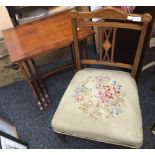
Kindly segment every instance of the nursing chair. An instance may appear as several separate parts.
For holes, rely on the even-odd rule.
[[[96,141],[136,148],[140,148],[143,143],[143,137],[142,120],[137,87],[134,77],[135,78],[141,54],[148,24],[151,20],[151,16],[148,14],[127,14],[118,8],[108,7],[104,7],[104,8],[90,12],[82,12],[72,11],[71,14],[72,27],[74,42],[75,58],[77,71],[70,83],[63,96],[52,120],[52,125],[54,132],[61,134],[74,136],[88,139]],[[120,62],[115,62],[115,40],[118,29],[128,29],[139,33],[139,39],[133,64],[129,64]],[[78,30],[82,27],[96,27],[99,39],[100,52],[96,59],[92,58],[83,58],[79,48],[78,35]],[[105,65],[111,66],[113,69],[103,69]],[[85,19],[91,19],[93,18],[97,18],[100,20],[94,21]],[[98,68],[94,68],[94,65],[103,67]],[[87,65],[88,68],[82,68]],[[118,70],[115,68],[121,68]]]

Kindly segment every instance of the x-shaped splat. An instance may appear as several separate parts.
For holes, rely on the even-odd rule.
[[[111,44],[109,40],[112,30],[113,29],[108,28],[110,29],[104,29],[104,34],[105,40],[103,44],[102,45],[105,51],[105,56],[104,54],[103,60],[106,60],[106,58],[109,62],[110,60],[109,55],[109,51],[112,45]]]

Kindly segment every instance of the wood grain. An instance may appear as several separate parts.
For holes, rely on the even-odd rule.
[[[150,14],[146,13],[144,14],[140,14],[126,13],[122,10],[118,8],[110,7],[104,7],[102,8],[97,10],[91,11],[93,12],[87,11],[89,12],[78,12],[75,10],[73,10],[71,14],[73,16],[71,17],[78,18],[97,18],[108,19],[123,20],[127,20],[128,15],[129,16],[136,17],[140,17],[142,22],[146,22],[148,23],[150,22],[152,18]]]
[[[38,20],[18,26],[17,27],[6,30],[3,31],[3,36],[5,40],[5,44],[9,52],[11,59],[13,63],[30,58],[49,51],[53,51],[66,46],[70,45],[73,41],[71,26],[71,21],[69,11],[64,12],[66,13],[60,13],[53,16],[46,17],[43,19]],[[78,39],[81,40],[88,37],[90,35],[94,33],[92,29],[90,28],[82,27],[78,32]]]
[[[142,51],[144,45],[144,41],[147,29],[148,24],[151,20],[152,18],[150,14],[130,14],[126,13],[119,9],[111,7],[104,7],[104,8],[94,11],[82,12],[78,12],[75,10],[71,11],[72,23],[72,29],[74,38],[74,42],[76,62],[76,66],[77,70],[81,70],[81,64],[94,64],[114,66],[129,69],[131,70],[131,76],[135,78],[136,77],[137,69],[139,64]],[[118,29],[122,29],[133,30],[140,31],[139,41],[136,49],[136,53],[133,64],[122,63],[114,61],[115,47],[115,41],[117,33],[116,30]],[[99,43],[99,49],[100,49],[99,53],[100,57],[99,60],[93,60],[89,59],[81,60],[80,58],[80,54],[77,28],[80,27],[94,27],[94,25],[97,30]],[[141,19],[141,21],[129,21],[127,17],[131,16],[131,19],[135,18]],[[88,18],[101,18],[97,21],[91,21],[85,20]],[[81,21],[78,21],[80,17]],[[130,41],[129,39],[129,43],[130,45]]]

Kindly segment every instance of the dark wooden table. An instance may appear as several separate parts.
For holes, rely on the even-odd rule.
[[[69,11],[65,11],[65,12],[57,14],[53,16],[46,17],[42,19],[31,22],[9,29],[3,31],[3,35],[5,42],[6,48],[8,49],[12,63],[18,63],[22,70],[25,77],[28,82],[30,87],[31,87],[33,94],[33,95],[37,100],[40,110],[44,110],[42,109],[47,106],[47,105],[50,101],[50,99],[47,92],[45,86],[44,88],[43,80],[47,78],[49,76],[61,71],[70,68],[72,68],[76,65],[72,64],[74,63],[63,66],[62,67],[52,71],[40,77],[36,65],[33,59],[34,57],[44,53],[47,52],[51,51],[53,52],[58,49],[68,46],[72,46],[73,41],[71,23],[70,15]],[[94,33],[92,29],[83,27],[78,30],[78,34],[79,40],[85,40],[86,38]]]

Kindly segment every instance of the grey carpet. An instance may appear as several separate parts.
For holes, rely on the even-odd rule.
[[[73,71],[67,71],[50,78],[46,83],[47,88],[52,101],[48,107],[43,111],[39,111],[38,107],[36,103],[31,94],[31,92],[26,81],[23,80],[4,87],[0,89],[0,116],[4,117],[8,119],[14,123],[17,128],[19,135],[20,139],[21,139],[28,143],[30,148],[37,149],[35,148],[41,149],[64,148],[90,148],[94,149],[105,148],[125,148],[125,147],[107,144],[74,137],[70,137],[69,142],[65,143],[61,142],[58,137],[54,133],[51,126],[51,121],[52,117],[58,106],[60,100],[63,94],[74,74]],[[143,148],[154,148],[155,144],[155,138],[150,131],[152,124],[155,123],[155,91],[153,91],[149,88],[155,83],[155,74],[151,74],[149,77],[148,75],[146,79],[140,80],[138,85],[140,100],[143,119],[144,143]]]

